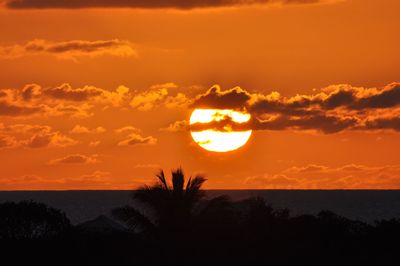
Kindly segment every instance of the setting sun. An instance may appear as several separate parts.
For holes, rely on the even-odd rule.
[[[227,124],[221,129],[215,129],[211,127],[208,129],[198,131],[191,128],[191,134],[195,142],[203,148],[210,151],[219,152],[226,152],[238,149],[245,144],[251,136],[252,130],[239,131],[235,131],[232,129],[232,125]],[[234,123],[242,124],[250,120],[250,114],[228,109],[197,109],[193,111],[190,120],[190,125],[201,124],[209,124],[213,122],[219,122],[227,118]]]

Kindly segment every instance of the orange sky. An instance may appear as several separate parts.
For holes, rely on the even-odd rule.
[[[354,0],[332,1],[272,1],[258,0],[256,5],[247,5],[248,1],[209,1],[209,6],[204,7],[204,1],[126,0],[71,1],[61,0],[0,0],[0,159],[1,165],[0,190],[33,189],[128,189],[153,180],[154,173],[160,168],[167,170],[182,166],[187,174],[204,173],[208,179],[207,188],[353,188],[400,189],[400,134],[400,73],[399,0]],[[254,119],[250,126],[254,130],[249,142],[239,150],[227,153],[213,153],[204,150],[194,143],[186,126],[192,110],[202,103],[210,107],[229,106],[248,109]],[[216,83],[220,88],[209,90]]]

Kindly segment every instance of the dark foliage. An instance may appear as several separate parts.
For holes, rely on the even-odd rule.
[[[1,265],[97,265],[147,265],[188,265],[192,266],[203,265],[271,265],[276,266],[297,265],[339,266],[346,265],[400,265],[398,253],[398,241],[400,237],[400,219],[379,220],[374,224],[367,224],[360,221],[351,220],[329,211],[322,211],[317,214],[291,215],[287,209],[275,209],[266,203],[263,198],[251,198],[238,202],[232,202],[224,196],[206,200],[201,189],[202,179],[193,178],[185,184],[182,171],[175,171],[170,186],[162,172],[158,177],[159,182],[153,186],[144,187],[133,195],[134,199],[139,201],[149,208],[151,212],[143,212],[129,206],[113,211],[115,215],[128,225],[130,230],[101,230],[101,225],[111,225],[111,228],[119,228],[103,216],[68,230],[56,230],[52,226],[48,237],[23,237],[19,234],[9,234],[7,238],[0,239],[2,255]],[[37,215],[43,218],[43,210],[51,209],[40,204],[22,203],[37,207],[38,214],[24,215],[25,223],[37,224]],[[7,208],[0,208],[0,216],[4,221],[3,214],[18,213],[22,205],[8,203]],[[66,217],[57,215],[48,215],[50,225],[54,223],[54,217]],[[0,230],[4,231],[4,224],[11,225],[3,221]],[[95,225],[94,230],[89,230],[91,225]]]
[[[45,238],[57,235],[69,229],[70,227],[70,223],[65,214],[56,209],[47,206],[43,204],[30,201],[23,201],[18,203],[8,202],[0,204],[0,239],[28,239]]]

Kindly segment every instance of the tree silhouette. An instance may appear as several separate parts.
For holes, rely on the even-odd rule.
[[[0,239],[28,239],[45,238],[57,235],[68,230],[71,226],[70,222],[64,213],[56,209],[49,207],[44,204],[31,201],[22,201],[17,203],[13,202],[7,202],[0,204]]]
[[[144,209],[152,213],[146,216],[143,211],[128,205],[113,210],[111,215],[128,225],[131,229],[153,234],[154,233],[173,235],[182,235],[182,233],[193,230],[194,222],[194,218],[210,213],[211,210],[222,207],[228,202],[228,198],[223,196],[217,197],[205,202],[205,193],[201,188],[206,180],[203,176],[199,175],[189,178],[185,185],[185,177],[182,169],[180,168],[172,171],[171,185],[167,180],[162,169],[156,176],[158,181],[151,186],[145,185],[133,192],[132,199],[142,205]]]

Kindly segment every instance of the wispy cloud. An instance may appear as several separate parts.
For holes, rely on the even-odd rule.
[[[36,39],[23,44],[17,44],[9,46],[0,46],[0,58],[10,59],[28,56],[45,55],[50,55],[59,58],[76,60],[80,57],[96,57],[106,55],[120,57],[129,57],[136,56],[137,52],[133,44],[128,41],[115,39],[111,40],[97,40],[93,41],[83,40],[75,40],[59,42],[50,41],[38,39]]]
[[[51,160],[49,162],[50,165],[61,164],[90,164],[97,163],[99,162],[98,157],[97,155],[87,156],[88,155],[76,154],[69,154],[71,155],[64,156],[64,157]]]
[[[371,166],[356,164],[350,164],[334,167],[324,165],[312,164],[301,166],[294,166],[275,174],[265,174],[250,176],[245,179],[245,185],[252,188],[297,189],[349,189],[387,189],[400,188],[400,165]]]
[[[130,134],[124,139],[119,142],[118,141],[118,146],[126,146],[145,145],[153,145],[157,143],[157,139],[151,136],[149,136],[145,137],[141,135],[136,133],[131,133],[133,134]]]

